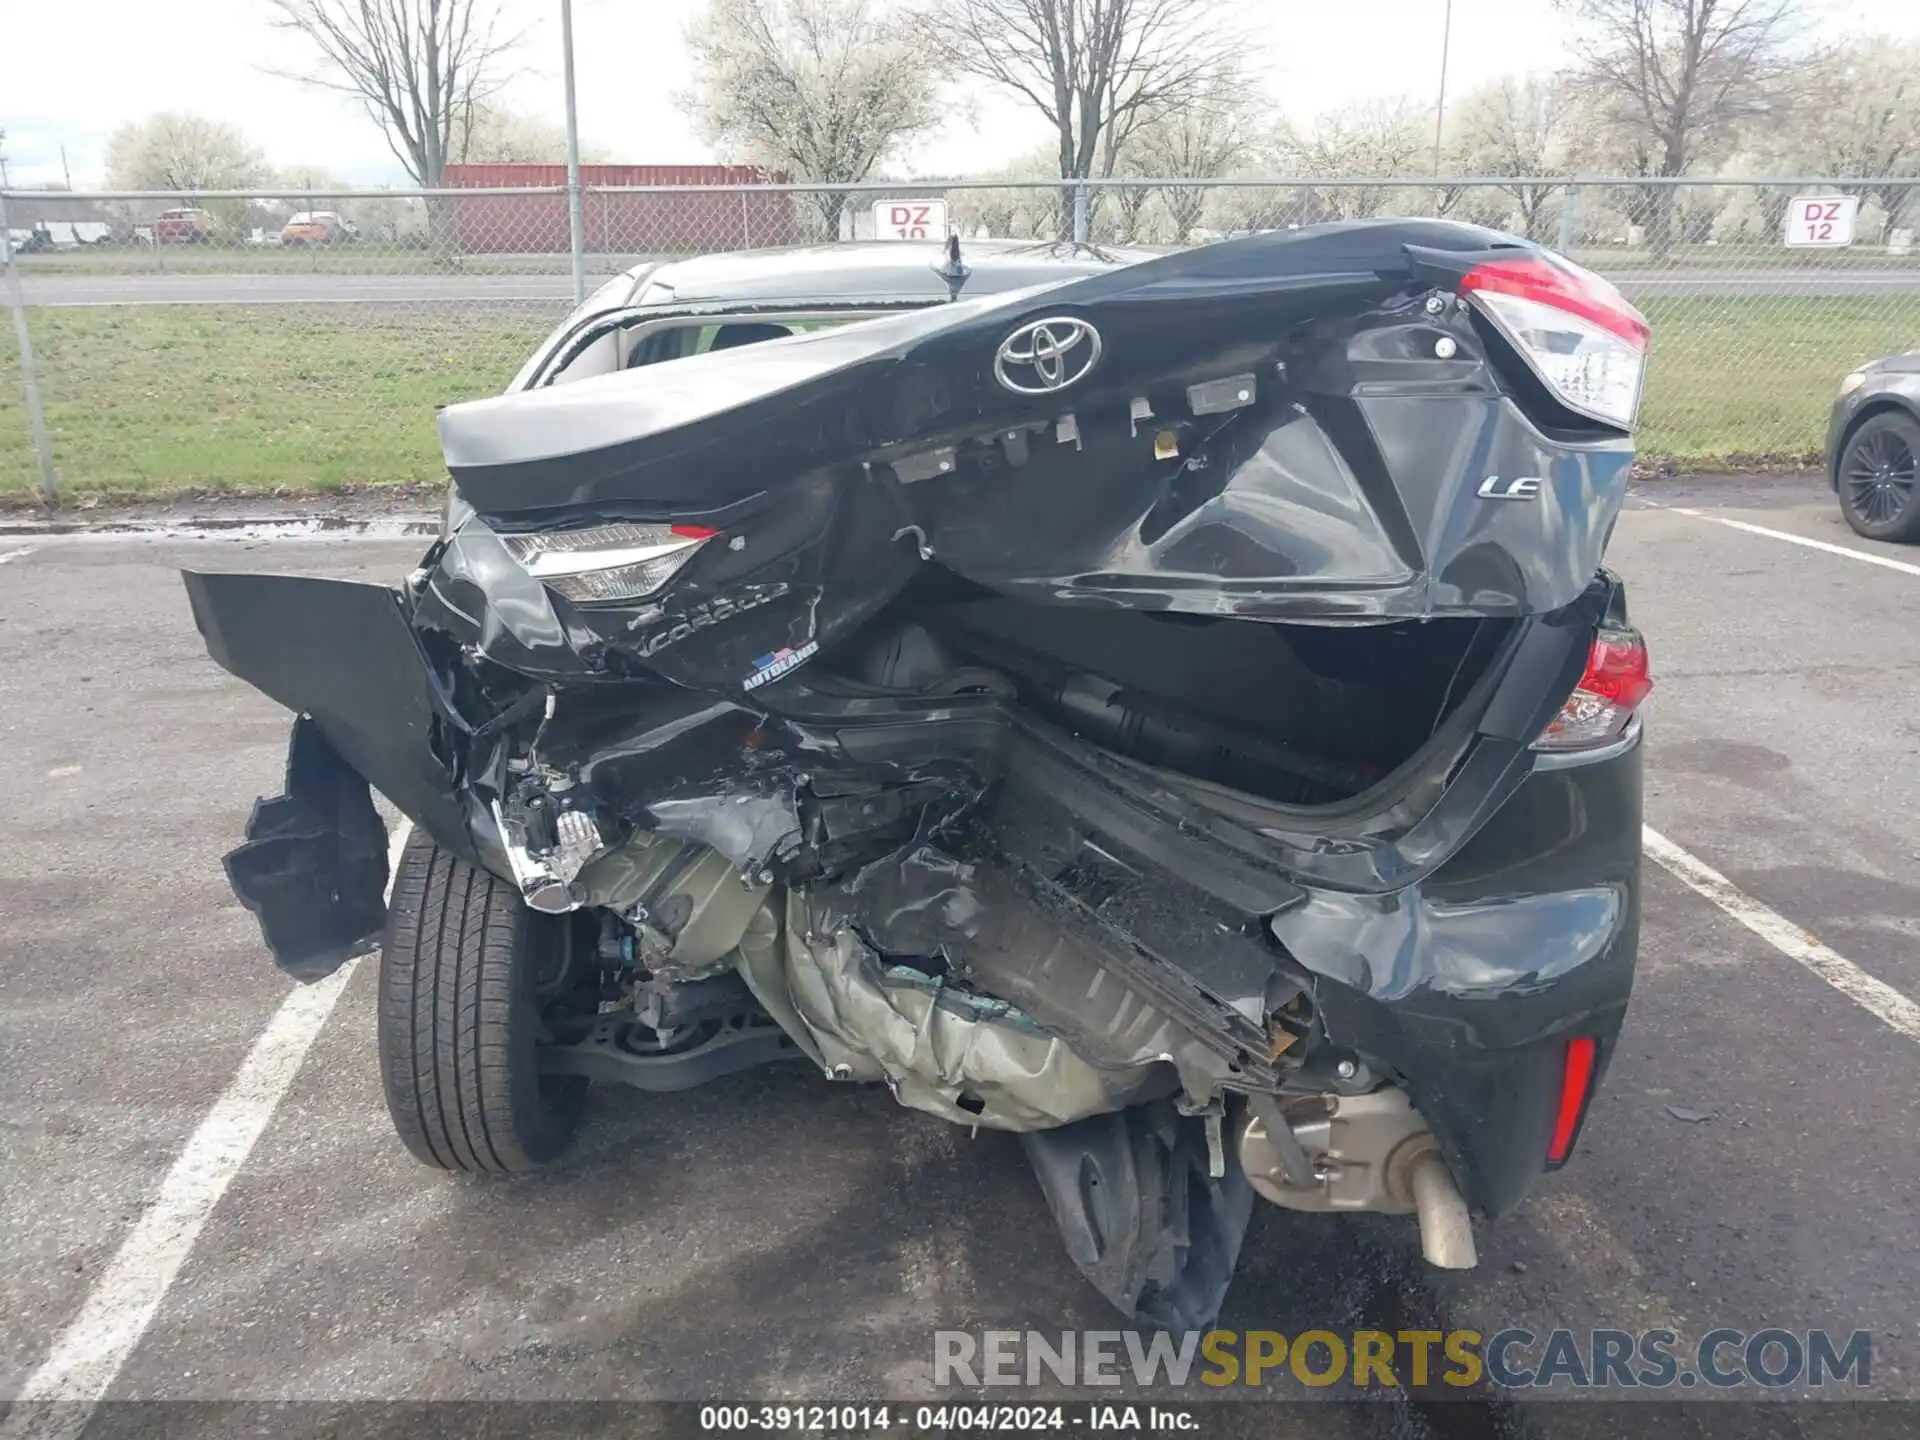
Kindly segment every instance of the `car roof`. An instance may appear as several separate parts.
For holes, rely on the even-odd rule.
[[[567,316],[548,341],[533,353],[509,385],[509,393],[522,389],[542,367],[565,336],[590,318],[625,309],[690,307],[748,311],[919,307],[953,299],[941,270],[947,259],[947,241],[856,241],[705,255],[639,264],[604,282]],[[962,239],[961,259],[968,272],[958,298],[964,299],[1086,278],[1157,257],[1166,252],[1137,247],[1110,247],[1047,241]]]
[[[947,257],[946,241],[865,241],[716,254],[636,267],[626,273],[636,282],[628,303],[746,302],[931,302],[950,298],[943,270]],[[1143,249],[1027,241],[962,239],[961,260],[969,273],[959,293],[968,297],[1078,278],[1151,258],[1156,252]]]

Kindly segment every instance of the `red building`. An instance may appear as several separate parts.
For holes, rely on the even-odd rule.
[[[780,182],[784,177],[754,167],[715,165],[669,166],[629,165],[582,165],[584,246],[592,253],[641,254],[744,249],[792,244],[800,238],[791,194],[723,189],[671,192],[597,192],[593,187],[659,185],[723,187]],[[455,201],[455,238],[461,253],[565,253],[569,247],[567,200],[564,195],[488,195]],[[566,185],[564,164],[502,163],[448,165],[442,182],[451,189]]]

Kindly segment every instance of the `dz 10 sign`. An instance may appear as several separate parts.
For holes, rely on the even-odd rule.
[[[896,240],[945,240],[948,234],[948,216],[946,200],[883,200],[873,205],[873,232],[876,238]]]
[[[1790,203],[1785,225],[1785,244],[1790,247],[1842,247],[1852,244],[1858,201],[1858,196],[1796,196]]]

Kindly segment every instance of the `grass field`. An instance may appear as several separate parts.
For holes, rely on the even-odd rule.
[[[464,312],[314,305],[275,307],[143,307],[34,310],[30,316],[62,491],[69,495],[169,492],[198,487],[239,490],[320,489],[353,483],[431,480],[443,474],[433,430],[435,406],[498,391],[557,316],[551,305]],[[1920,294],[1851,297],[1677,297],[1648,299],[1643,306],[1655,326],[1655,353],[1639,436],[1642,452],[1696,470],[1811,461],[1823,447],[1828,410],[1841,375],[1867,359],[1920,345]],[[13,345],[0,339],[0,495],[18,496],[35,482]]]
[[[1750,458],[1817,463],[1824,446],[1830,408],[1843,374],[1869,360],[1920,346],[1920,294],[1889,293],[1866,296],[1830,297],[1649,297],[1639,303],[1654,327],[1654,351],[1638,437],[1643,454],[1675,460],[1692,470],[1736,466]]]
[[[374,307],[312,306],[264,307],[169,306],[34,310],[30,318],[47,419],[63,492],[163,493],[196,486],[238,490],[323,489],[349,483],[425,480],[444,475],[433,424],[436,406],[498,392],[557,318],[554,307],[401,314]],[[34,481],[16,357],[10,339],[0,346],[0,492],[18,492]]]

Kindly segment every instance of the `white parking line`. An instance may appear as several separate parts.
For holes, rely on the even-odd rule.
[[[1647,501],[1649,507],[1720,525],[1742,531],[1833,554],[1913,575],[1920,576],[1920,565],[1834,543],[1708,513],[1697,509],[1667,505]]]
[[[1651,828],[1642,827],[1645,853],[1683,882],[1768,943],[1906,1037],[1920,1043],[1920,1004],[1864,971],[1809,933],[1737,888],[1722,875]]]
[[[0,1427],[0,1440],[73,1440],[78,1437],[152,1320],[206,1222],[269,1123],[358,963],[350,962],[325,980],[296,988],[277,1011],[161,1183],[158,1193],[129,1233],[45,1361],[29,1377]],[[391,836],[388,890],[411,826],[404,819]]]
[[[16,550],[0,553],[0,565],[19,559],[34,553],[37,548],[31,546]]]

